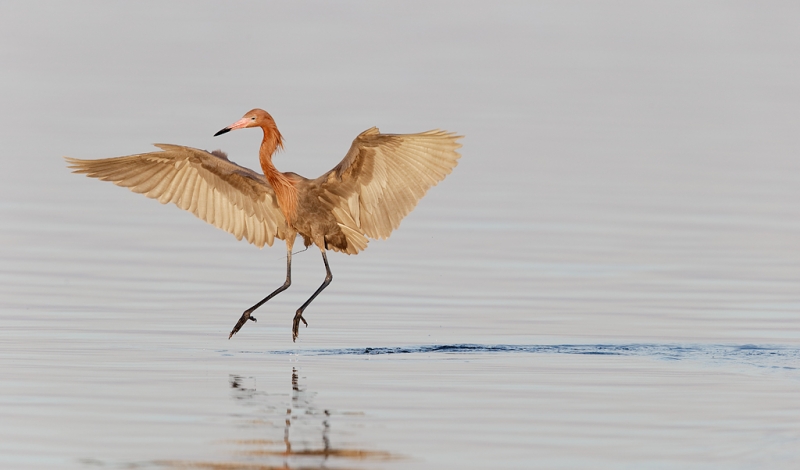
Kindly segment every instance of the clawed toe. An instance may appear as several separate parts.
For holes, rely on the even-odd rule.
[[[257,321],[255,317],[251,317],[249,311],[245,311],[237,322],[232,330],[229,335],[229,339],[240,330],[243,325],[249,320],[256,322]]]
[[[292,335],[293,333],[293,342],[295,341],[299,334],[299,324],[301,320],[306,327],[308,326],[308,322],[304,319],[301,312],[298,312],[295,316],[293,322]]]

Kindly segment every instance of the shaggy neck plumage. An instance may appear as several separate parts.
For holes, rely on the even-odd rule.
[[[287,221],[291,222],[294,217],[297,206],[297,189],[294,182],[288,177],[276,169],[272,162],[272,156],[279,148],[283,149],[282,136],[274,124],[271,126],[262,126],[264,135],[260,149],[259,156],[260,163],[265,176],[274,190],[280,207]]]

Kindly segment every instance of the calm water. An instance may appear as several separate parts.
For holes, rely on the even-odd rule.
[[[4,468],[198,468],[202,469],[323,468],[796,468],[800,461],[800,67],[800,8],[789,2],[762,7],[717,3],[579,2],[515,3],[289,4],[189,2],[168,4],[76,3],[0,5],[0,131],[5,155],[0,183],[0,464]],[[376,124],[385,132],[413,132],[439,127],[465,134],[462,163],[441,185],[433,189],[388,241],[374,241],[360,256],[330,255],[335,280],[304,314],[310,325],[291,343],[292,313],[322,281],[325,271],[315,249],[294,256],[293,286],[268,304],[230,342],[226,336],[242,311],[284,281],[284,247],[257,250],[187,214],[106,183],[69,174],[61,157],[100,158],[148,151],[155,141],[226,150],[235,162],[257,168],[258,131],[211,136],[255,106],[270,110],[286,138],[286,151],[275,158],[279,169],[315,177],[338,163],[356,134]]]

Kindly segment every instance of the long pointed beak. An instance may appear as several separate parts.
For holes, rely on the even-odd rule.
[[[247,118],[243,118],[231,125],[222,129],[213,135],[218,136],[226,133],[230,131],[247,127],[251,120]]]

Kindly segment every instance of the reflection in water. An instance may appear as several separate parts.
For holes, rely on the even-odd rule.
[[[245,449],[238,452],[245,459],[219,462],[171,461],[158,463],[171,468],[236,469],[281,469],[362,468],[363,461],[369,461],[372,468],[376,461],[394,459],[398,457],[386,452],[343,447],[335,448],[331,443],[331,419],[335,416],[358,416],[362,413],[350,413],[334,412],[328,409],[318,409],[313,402],[315,393],[309,392],[301,385],[298,370],[293,367],[291,378],[291,396],[284,412],[280,400],[286,406],[285,395],[270,394],[257,390],[255,377],[230,376],[230,385],[233,392],[233,398],[252,411],[235,416],[246,426],[252,427],[258,432],[263,430],[269,435],[282,425],[283,439],[260,439],[238,440],[232,442]]]

